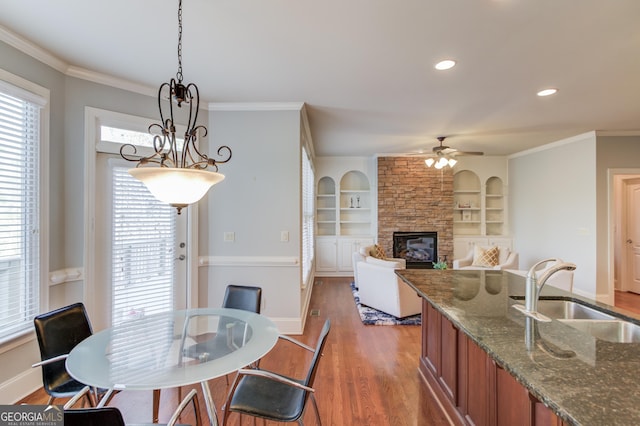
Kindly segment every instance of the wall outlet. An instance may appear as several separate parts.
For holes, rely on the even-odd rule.
[[[283,242],[288,242],[289,240],[289,232],[287,231],[281,231],[280,241]]]
[[[235,240],[235,233],[233,232],[224,232],[224,241],[227,242],[234,242]]]

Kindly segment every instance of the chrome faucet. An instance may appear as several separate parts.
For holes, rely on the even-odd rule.
[[[528,313],[537,314],[537,305],[539,296],[542,289],[547,280],[555,273],[562,270],[572,271],[576,269],[576,265],[572,263],[562,261],[562,259],[554,258],[550,258],[541,261],[533,265],[528,272],[526,276],[525,301],[525,309]],[[542,264],[547,263],[548,262],[559,262],[548,269],[538,278],[535,273],[537,268]]]

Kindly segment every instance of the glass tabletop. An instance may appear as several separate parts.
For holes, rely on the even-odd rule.
[[[206,308],[176,311],[133,319],[97,333],[84,340],[73,349],[66,361],[66,367],[72,377],[85,384],[102,388],[149,390],[181,386],[201,382],[233,372],[258,360],[271,350],[277,341],[279,333],[274,323],[265,316],[242,310],[219,308]]]

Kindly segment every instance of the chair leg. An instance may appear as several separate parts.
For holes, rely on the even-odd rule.
[[[154,389],[153,392],[153,406],[152,419],[153,423],[158,423],[159,413],[160,393],[160,389]]]
[[[51,405],[51,404],[55,398],[52,396],[50,396],[48,400],[47,405]]]

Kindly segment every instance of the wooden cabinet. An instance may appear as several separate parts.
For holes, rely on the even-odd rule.
[[[462,332],[456,329],[454,325],[428,302],[423,300],[422,321],[422,356],[420,364],[420,371],[432,396],[438,400],[455,424],[462,425],[489,426],[509,426],[513,425],[532,426],[563,426],[562,422],[552,411],[537,400],[510,374],[495,363],[483,349]]]

